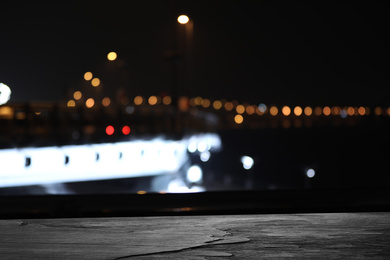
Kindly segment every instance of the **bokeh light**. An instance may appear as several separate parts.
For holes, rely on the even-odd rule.
[[[73,100],[69,100],[67,103],[67,107],[75,107],[76,105],[75,101]]]
[[[267,108],[267,106],[265,104],[261,103],[260,105],[259,103],[258,109],[260,113],[265,113]]]
[[[11,95],[11,89],[6,85],[2,83],[0,83],[0,105],[7,103],[10,99]]]
[[[90,72],[86,72],[84,75],[84,79],[87,81],[91,80],[93,78],[93,74]]]
[[[315,175],[315,170],[313,169],[308,169],[306,172],[306,176],[310,178],[313,178]]]
[[[165,96],[163,99],[163,104],[166,105],[170,105],[172,101],[171,97],[169,96]]]
[[[375,115],[380,116],[378,115],[382,115],[383,111],[381,107],[376,107],[374,110]]]
[[[235,123],[240,124],[243,122],[243,116],[239,114],[235,116],[234,119]]]
[[[222,108],[222,102],[218,100],[215,100],[213,103],[213,105],[214,109],[218,110]]]
[[[106,130],[105,130],[107,135],[113,135],[115,131],[115,129],[112,125],[108,125],[106,128]]]
[[[225,110],[227,111],[231,111],[234,107],[233,103],[231,102],[226,102],[224,106]]]
[[[134,104],[137,105],[141,105],[143,102],[143,97],[141,96],[136,96],[134,99]]]
[[[123,126],[122,129],[122,133],[125,135],[129,135],[131,131],[130,127],[128,126]]]
[[[150,96],[148,100],[149,105],[156,105],[158,101],[157,97],[155,96]]]
[[[209,107],[211,103],[209,99],[203,99],[202,103],[202,107],[204,108],[208,108]]]
[[[302,108],[300,106],[296,106],[294,109],[294,113],[296,116],[300,116],[302,113]]]
[[[320,116],[322,114],[322,110],[321,107],[315,107],[314,110],[314,115],[316,116]]]
[[[251,115],[255,113],[256,109],[255,107],[257,106],[255,106],[250,105],[246,107],[246,113],[249,115]]]
[[[186,15],[180,15],[177,19],[177,21],[181,24],[187,24],[189,21],[189,17]]]
[[[332,112],[332,115],[339,115],[341,112],[341,108],[339,106],[335,106],[331,108]]]
[[[203,177],[203,173],[201,168],[197,165],[194,165],[190,167],[187,172],[187,180],[192,183],[196,183],[201,181]]]
[[[330,107],[326,106],[323,108],[323,113],[325,116],[329,116],[331,114],[331,110]]]
[[[115,52],[111,52],[107,54],[107,58],[109,61],[113,61],[116,60],[117,56],[117,53]]]
[[[305,115],[308,116],[312,115],[313,112],[311,107],[307,106],[309,107],[305,107],[304,112]]]
[[[254,159],[252,157],[248,156],[242,156],[241,158],[241,162],[243,166],[244,169],[248,170],[252,168],[254,164]]]
[[[75,91],[73,95],[73,98],[76,100],[80,100],[82,97],[82,93],[79,91]]]
[[[108,107],[111,103],[111,99],[108,97],[106,97],[102,99],[102,104],[104,107]]]
[[[347,110],[347,112],[349,116],[353,116],[355,113],[355,109],[352,107],[348,107]]]
[[[269,111],[272,116],[276,116],[278,113],[278,108],[276,106],[272,106],[269,110]]]
[[[100,79],[99,78],[96,78],[92,79],[91,83],[93,87],[98,87],[100,84]]]
[[[290,115],[291,111],[290,107],[286,106],[285,105],[282,109],[283,116],[284,115],[286,116]]]
[[[88,108],[92,108],[94,106],[95,102],[93,98],[88,98],[85,103],[86,107]]]
[[[202,105],[203,99],[203,98],[198,96],[198,98],[197,96],[194,100],[194,104],[198,106]]]
[[[364,114],[365,116],[366,111],[367,110],[363,107],[359,107],[358,111],[359,115],[363,116]]]
[[[243,114],[245,111],[245,107],[242,105],[238,105],[236,108],[236,112],[239,114]]]

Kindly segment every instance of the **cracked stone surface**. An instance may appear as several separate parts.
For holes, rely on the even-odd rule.
[[[280,258],[322,258],[330,259],[359,258],[390,259],[390,213],[329,213],[327,214],[286,214],[262,215],[193,216],[113,218],[66,219],[0,220],[0,259],[149,259],[257,259]]]

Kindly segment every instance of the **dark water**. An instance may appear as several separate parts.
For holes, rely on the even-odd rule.
[[[390,154],[390,133],[389,122],[385,121],[376,122],[368,121],[363,124],[351,126],[329,126],[305,128],[246,130],[225,131],[220,133],[222,140],[223,150],[209,160],[211,174],[204,176],[209,189],[293,189],[310,188],[314,189],[333,188],[355,188],[390,187],[390,168],[389,164]],[[245,170],[242,166],[240,159],[243,155],[251,156],[254,160],[254,164],[251,170]],[[307,175],[307,169],[313,169],[316,175],[310,179]]]

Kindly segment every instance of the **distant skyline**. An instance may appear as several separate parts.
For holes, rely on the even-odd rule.
[[[390,25],[389,10],[384,1],[239,1],[177,1],[174,7],[176,14],[186,13],[194,23],[192,60],[178,63],[186,67],[178,71],[187,75],[179,77],[179,94],[212,98],[236,99],[243,102],[296,105],[363,105],[390,104],[390,99],[388,23]],[[112,89],[123,88],[128,95],[154,95],[164,92],[171,93],[171,67],[169,61],[163,57],[172,49],[172,27],[175,22],[170,15],[173,1],[156,1],[123,2],[55,1],[44,3],[0,3],[0,13],[2,20],[0,27],[0,82],[7,84],[12,90],[11,102],[44,100],[49,101],[66,100],[70,91],[82,88],[84,73],[88,71],[105,80],[102,87]],[[123,66],[117,66],[107,61],[106,56],[109,51],[116,51]],[[189,63],[193,69],[189,74]],[[178,42],[180,48],[184,42]],[[106,91],[112,95],[114,91]]]

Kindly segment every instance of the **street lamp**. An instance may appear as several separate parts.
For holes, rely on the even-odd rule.
[[[177,19],[177,21],[181,24],[187,24],[189,21],[189,17],[186,15],[180,15]]]
[[[117,53],[115,52],[111,52],[107,54],[107,58],[109,61],[113,61],[116,60],[117,56]]]

